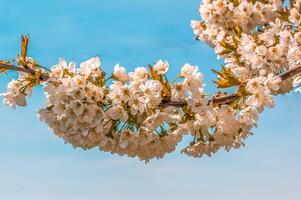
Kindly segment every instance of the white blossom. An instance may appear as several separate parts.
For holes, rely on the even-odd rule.
[[[290,11],[289,20],[293,23],[298,25],[299,23],[300,25],[301,20],[301,16],[299,12],[296,8],[292,8]]]
[[[114,68],[114,72],[113,74],[116,79],[120,81],[123,81],[124,82],[129,80],[129,76],[127,75],[126,70],[123,66],[122,68],[119,64],[116,64]]]
[[[3,103],[14,108],[17,106],[21,106],[23,107],[27,105],[25,97],[31,95],[31,88],[23,88],[27,86],[22,84],[22,80],[15,80],[13,79],[8,85],[6,93],[1,94],[4,98]]]
[[[146,80],[148,76],[148,72],[146,68],[144,67],[137,67],[135,70],[135,72],[129,73],[129,76],[133,79],[131,80],[137,81],[141,81]]]
[[[153,67],[154,70],[160,75],[165,75],[167,73],[169,66],[168,62],[166,61],[159,60]]]
[[[185,64],[181,69],[181,77],[187,77],[191,75],[199,69],[195,66],[193,66],[189,64]]]

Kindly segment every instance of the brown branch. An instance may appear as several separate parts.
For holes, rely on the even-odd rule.
[[[280,75],[279,76],[281,79],[283,81],[297,74],[301,73],[301,66],[297,66],[299,67],[295,67],[290,69],[286,71]]]
[[[231,93],[233,94],[223,95],[225,96],[214,97],[208,101],[211,103],[215,105],[228,104],[232,103],[240,97],[236,94],[238,93]],[[289,78],[300,73],[301,73],[301,66],[300,66],[289,69],[280,75],[278,76],[280,77],[282,81],[284,81]],[[172,101],[170,102],[169,102],[162,104],[162,107],[174,106],[175,107],[182,107],[188,104],[185,102],[176,101]]]
[[[17,67],[9,64],[0,63],[0,69],[11,70],[20,72],[29,73],[27,72],[29,71],[24,68]]]
[[[0,63],[0,69],[10,70],[26,73],[31,75],[35,75],[36,71],[37,70],[32,69],[32,68],[24,66],[26,67],[22,68],[24,67],[17,67],[13,65],[10,64]],[[46,80],[50,77],[46,74],[41,74],[40,79],[43,81],[48,81]]]
[[[209,103],[211,103],[215,105],[228,104],[232,103],[240,97],[236,93],[232,93],[227,95],[214,97],[210,99],[209,98]],[[12,70],[27,73],[31,75],[35,75],[36,71],[34,69],[27,67],[24,68],[11,65],[10,64],[0,63],[0,69]],[[300,66],[289,69],[280,75],[279,76],[283,82],[284,81],[289,78],[300,73],[301,73],[301,66]],[[176,107],[182,107],[187,105],[187,103],[182,101],[171,101],[169,102],[165,102],[160,105],[160,106],[165,107],[171,106]],[[41,78],[42,81],[46,81],[50,77],[46,74],[42,74],[40,78]]]

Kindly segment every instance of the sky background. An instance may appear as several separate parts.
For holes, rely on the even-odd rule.
[[[207,200],[287,200],[299,200],[301,196],[301,159],[300,155],[301,151],[300,95],[294,93],[276,98],[277,106],[273,109],[268,109],[262,114],[257,128],[253,130],[254,135],[246,141],[246,147],[227,153],[221,150],[211,158],[205,157],[197,159],[187,157],[178,151],[186,144],[180,144],[177,151],[160,160],[153,160],[147,165],[138,160],[104,153],[97,150],[83,151],[67,145],[50,131],[37,119],[35,111],[44,106],[45,99],[41,88],[36,88],[33,95],[28,101],[29,107],[13,109],[2,105],[0,111],[0,199],[11,200],[94,200],[98,199],[111,200],[155,199],[160,200],[182,200],[186,199]],[[121,1],[99,0],[71,0],[67,1],[51,0],[0,0],[0,58],[11,60],[18,54],[21,34],[29,33],[31,37],[29,55],[38,60],[45,66],[51,66],[57,62],[60,57],[79,63],[92,56],[101,56],[104,71],[111,72],[116,63],[126,66],[128,70],[132,70],[137,66],[145,66],[161,59],[168,60],[170,67],[169,77],[174,77],[179,71],[181,66],[188,62],[198,66],[205,76],[208,93],[216,92],[211,81],[215,77],[209,70],[214,67],[218,68],[222,61],[218,61],[212,49],[201,42],[196,42],[190,27],[190,19],[199,19],[198,12],[199,0],[174,1],[168,0],[125,0]],[[4,92],[8,81],[16,76],[15,72],[8,75],[0,75],[0,92]]]

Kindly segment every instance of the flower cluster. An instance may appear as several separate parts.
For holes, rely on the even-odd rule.
[[[251,126],[240,132],[245,132],[241,138],[245,138],[248,129],[255,125],[259,114],[266,107],[274,107],[274,101],[272,96],[290,91],[294,86],[298,92],[301,82],[300,76],[297,75],[290,77],[281,78],[280,74],[286,71],[300,66],[301,50],[301,28],[300,1],[293,1],[288,8],[284,7],[283,2],[279,0],[267,1],[261,1],[233,0],[229,1],[223,0],[212,1],[208,0],[203,2],[200,8],[200,15],[204,21],[192,21],[191,25],[198,39],[206,42],[212,46],[219,57],[224,58],[225,66],[221,72],[216,72],[220,75],[216,82],[220,88],[238,87],[237,94],[240,98],[230,106],[236,110],[236,114],[244,124]],[[206,148],[200,146],[199,152],[209,152]],[[232,124],[227,122],[228,125]]]
[[[52,129],[54,133],[65,140],[65,142],[70,143],[76,147],[81,147],[84,149],[88,149],[96,146],[99,142],[101,138],[101,133],[104,128],[102,122],[104,115],[102,111],[100,103],[102,103],[105,95],[105,89],[100,80],[102,79],[103,75],[99,68],[100,62],[99,58],[93,58],[86,62],[82,63],[78,70],[75,69],[75,64],[71,62],[68,66],[66,61],[62,60],[52,68],[48,81],[44,87],[47,99],[46,108],[38,110],[38,114],[41,120],[46,122],[48,126]]]
[[[199,10],[199,12],[204,21],[201,22],[197,21],[192,21],[191,24],[195,34],[199,37],[198,38],[207,42],[210,44],[216,45],[215,41],[219,38],[229,34],[231,34],[233,27],[234,29],[236,26],[241,27],[242,31],[248,34],[252,34],[255,28],[259,25],[264,25],[272,21],[276,18],[280,16],[279,12],[283,9],[281,0],[270,0],[262,1],[256,0],[252,1],[246,0],[203,0]]]
[[[46,108],[38,110],[39,118],[46,123],[55,134],[64,139],[65,143],[70,143],[75,147],[79,147],[86,149],[97,147],[101,150],[119,154],[121,155],[126,154],[130,156],[138,156],[140,159],[147,160],[155,157],[160,158],[167,152],[175,150],[175,146],[180,140],[182,136],[175,131],[166,130],[166,126],[174,120],[173,112],[171,108],[159,108],[163,100],[162,94],[164,85],[163,81],[151,79],[148,70],[143,67],[138,67],[134,72],[127,74],[125,68],[119,65],[115,66],[113,74],[114,81],[108,89],[105,84],[107,80],[104,73],[100,68],[100,59],[96,57],[82,63],[77,70],[74,63],[67,64],[67,61],[62,60],[52,68],[47,81],[44,87],[47,99],[47,103]],[[153,68],[153,72],[159,76],[168,70],[168,64],[160,60]]]
[[[249,131],[249,126],[245,125],[247,117],[252,118],[247,110],[244,115],[245,122],[241,122],[235,115],[235,110],[229,106],[214,106],[204,93],[203,75],[198,71],[198,67],[187,64],[183,66],[179,77],[181,81],[170,84],[166,76],[169,64],[160,60],[148,69],[144,67],[139,67],[133,72],[127,73],[124,67],[116,65],[112,74],[113,81],[107,89],[106,83],[107,79],[100,67],[100,59],[96,57],[80,64],[79,68],[76,68],[74,63],[68,63],[62,59],[57,65],[52,67],[48,80],[43,84],[47,99],[46,107],[38,111],[39,118],[47,124],[52,131],[66,142],[83,149],[88,149],[96,147],[103,151],[136,157],[146,161],[153,158],[161,158],[165,154],[173,151],[184,135],[192,135],[193,139],[189,147],[182,151],[189,155],[200,156],[205,152],[196,150],[202,147],[208,149],[204,151],[209,155],[214,152],[222,146],[230,150],[234,143],[237,148],[243,142],[237,137],[244,134],[243,130]],[[174,107],[168,102],[188,102],[182,107]]]
[[[21,106],[23,107],[27,105],[26,99],[25,98],[26,96],[30,96],[32,92],[32,90],[30,87],[26,87],[26,84],[24,84],[24,79],[20,77],[20,79],[16,80],[13,79],[9,84],[8,82],[7,91],[7,92],[0,95],[4,97],[4,99],[3,103],[14,108],[17,106]]]
[[[192,21],[191,25],[198,39],[206,42],[213,47],[218,57],[224,59],[225,64],[220,71],[213,70],[218,76],[215,82],[220,89],[236,88],[236,92],[230,96],[221,92],[211,96],[206,94],[204,88],[203,76],[199,71],[197,66],[186,64],[182,67],[178,77],[170,82],[167,77],[169,66],[168,62],[161,60],[154,64],[147,67],[137,67],[134,72],[127,73],[126,69],[119,64],[115,65],[113,73],[108,78],[101,68],[100,58],[95,57],[81,63],[79,67],[62,59],[47,72],[36,62],[26,56],[28,42],[28,38],[23,38],[22,53],[18,63],[22,68],[23,72],[29,69],[30,75],[21,74],[18,80],[13,80],[8,86],[8,91],[4,95],[4,103],[13,107],[26,105],[25,97],[31,94],[32,86],[43,84],[47,100],[46,107],[38,111],[39,118],[46,123],[52,131],[66,142],[83,149],[98,148],[103,151],[134,157],[147,161],[154,158],[161,158],[167,153],[174,151],[178,143],[186,136],[190,136],[192,142],[181,151],[190,156],[199,157],[205,154],[210,156],[220,149],[230,150],[244,145],[244,140],[251,134],[250,130],[257,125],[259,114],[267,107],[272,107],[276,104],[273,99],[274,95],[286,93],[292,90],[301,91],[301,23],[300,0],[292,1],[289,7],[284,7],[282,0],[213,0],[204,0],[199,10],[203,21]],[[0,61],[0,72],[3,72]]]

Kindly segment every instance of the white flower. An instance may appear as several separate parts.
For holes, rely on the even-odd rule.
[[[84,110],[84,106],[81,102],[80,100],[72,100],[70,103],[70,107],[72,110],[76,115],[80,115],[82,114]]]
[[[300,25],[301,20],[301,16],[299,12],[296,8],[292,8],[290,11],[289,20],[293,23],[298,25],[299,23]]]
[[[37,114],[40,120],[46,122],[47,120],[47,123],[52,124],[56,122],[57,120],[57,118],[55,114],[53,113],[48,109],[41,109],[37,111]]]
[[[300,64],[301,62],[301,53],[300,46],[296,44],[293,44],[289,49],[287,55],[287,59],[290,64],[290,67],[293,67]]]
[[[103,97],[104,99],[105,92],[104,94],[104,89],[88,83],[86,86],[86,88],[85,86],[83,90],[85,93],[85,99],[86,97],[87,101],[91,101],[94,102],[92,101],[98,102],[102,101]]]
[[[91,124],[96,114],[96,112],[98,112],[97,106],[95,105],[85,105],[82,113],[80,117],[79,118],[80,121],[85,122],[89,124]]]
[[[144,67],[138,67],[134,70],[136,71],[134,72],[129,73],[129,75],[133,80],[134,81],[142,81],[146,80],[148,76],[148,72],[146,68]]]
[[[73,99],[77,100],[81,100],[85,98],[85,95],[81,88],[77,87],[73,89],[72,89],[69,91],[68,91],[67,95],[70,95]]]
[[[141,145],[145,145],[153,141],[153,139],[152,135],[147,128],[142,127],[139,132],[139,142]]]
[[[187,86],[185,84],[181,83],[176,83],[172,85],[172,95],[173,99],[177,100],[181,100],[186,98]]]
[[[245,80],[249,78],[251,74],[250,73],[250,72],[247,68],[243,67],[237,67],[231,70],[242,80]]]
[[[125,149],[132,143],[134,139],[136,139],[133,134],[129,131],[123,131],[120,135],[119,142],[119,146],[120,148]]]
[[[161,92],[162,88],[162,86],[160,82],[161,81],[153,80],[147,80],[144,85],[141,85],[140,88],[146,96]]]
[[[68,65],[67,61],[61,58],[60,60],[59,58],[59,62],[58,64],[53,66],[51,69],[50,77],[54,79],[56,79],[63,76],[65,72],[65,70],[69,71],[71,73],[75,73],[75,65],[77,65],[73,62],[70,62]]]
[[[150,131],[155,131],[159,126],[163,124],[163,122],[167,122],[171,119],[170,117],[170,113],[172,112],[171,108],[167,108],[163,111],[162,111],[158,109],[155,110],[155,113],[154,113],[148,117],[147,117],[143,123],[144,127],[145,127]]]
[[[123,101],[125,102],[129,101],[130,97],[131,99],[132,93],[131,89],[127,86],[124,86],[120,88],[121,90],[120,89],[121,96]]]
[[[205,85],[203,82],[203,76],[202,74],[198,72],[194,72],[194,73],[186,78],[185,77],[184,83],[192,93],[192,96],[195,96],[197,99],[203,93],[203,89]]]
[[[195,35],[201,35],[205,28],[203,24],[201,23],[203,22],[192,20],[191,22],[191,26],[193,30]]]
[[[130,106],[131,112],[132,115],[136,115],[139,111],[139,113],[143,113],[145,108],[144,101],[143,97],[141,97],[137,94],[133,94],[129,100],[128,105]]]
[[[193,66],[189,64],[185,64],[181,69],[181,75],[179,76],[184,77],[189,77],[187,76],[191,75],[198,70],[197,66]]]
[[[160,82],[156,80],[147,80],[144,85],[142,85],[140,86],[140,90],[141,90],[145,98],[145,101],[146,105],[152,108],[153,108],[159,105],[160,104],[162,99],[161,94],[162,86]]]
[[[186,99],[187,103],[187,105],[191,107],[191,111],[195,113],[198,113],[203,111],[201,110],[205,110],[209,107],[207,107],[208,103],[208,100],[204,98],[200,98],[196,99],[190,97]]]
[[[4,97],[3,103],[14,108],[17,106],[21,106],[23,107],[27,105],[25,97],[31,95],[31,88],[29,87],[22,92],[21,92],[23,85],[21,84],[21,80],[14,80],[14,79],[8,84],[7,88],[7,92],[0,95]]]
[[[263,106],[273,107],[275,104],[275,103],[272,97],[269,93],[265,91],[266,92],[256,93],[247,98],[246,103],[247,105],[252,106],[257,108],[261,108]]]
[[[60,115],[65,111],[66,107],[63,103],[59,102],[55,104],[54,103],[52,110],[53,113],[59,115]]]
[[[278,76],[276,76],[271,73],[269,74],[268,75],[265,81],[265,86],[268,87],[269,90],[277,92],[275,91],[277,91],[281,88],[280,87],[279,85],[281,81],[281,78]]]
[[[113,75],[116,80],[124,82],[129,80],[129,77],[126,72],[126,69],[118,64],[116,64],[114,68],[114,70]]]
[[[205,154],[209,156],[211,156],[211,150],[208,144],[207,144],[204,142],[200,141],[196,143],[191,146],[188,147],[183,150],[182,152],[190,156],[197,157],[202,157],[204,153]]]
[[[123,122],[126,122],[128,118],[128,115],[126,111],[120,106],[117,105],[109,109],[106,113],[108,116],[114,120],[119,120]]]
[[[153,67],[154,70],[160,75],[165,75],[167,73],[169,66],[168,62],[166,60],[165,62],[161,60],[159,60]]]
[[[198,113],[195,115],[196,119],[194,123],[194,126],[199,128],[197,129],[200,129],[202,127],[208,128],[212,126],[216,123],[216,113],[212,110],[205,107],[202,108],[204,109],[200,109]]]
[[[98,57],[94,57],[86,61],[81,63],[79,68],[78,71],[79,74],[84,76],[88,76],[98,71],[99,71],[101,65],[100,58]]]
[[[243,123],[250,125],[252,125],[252,126],[257,124],[258,118],[258,113],[257,109],[250,107],[248,107],[244,109],[240,112],[240,121]]]
[[[282,51],[279,45],[277,46],[273,46],[268,49],[267,55],[267,59],[271,61],[275,61],[279,59],[279,57],[283,56],[282,55]]]
[[[254,94],[255,93],[260,93],[264,91],[265,89],[263,85],[263,81],[262,77],[259,77],[250,79],[249,80],[247,83],[246,88],[247,91]]]

